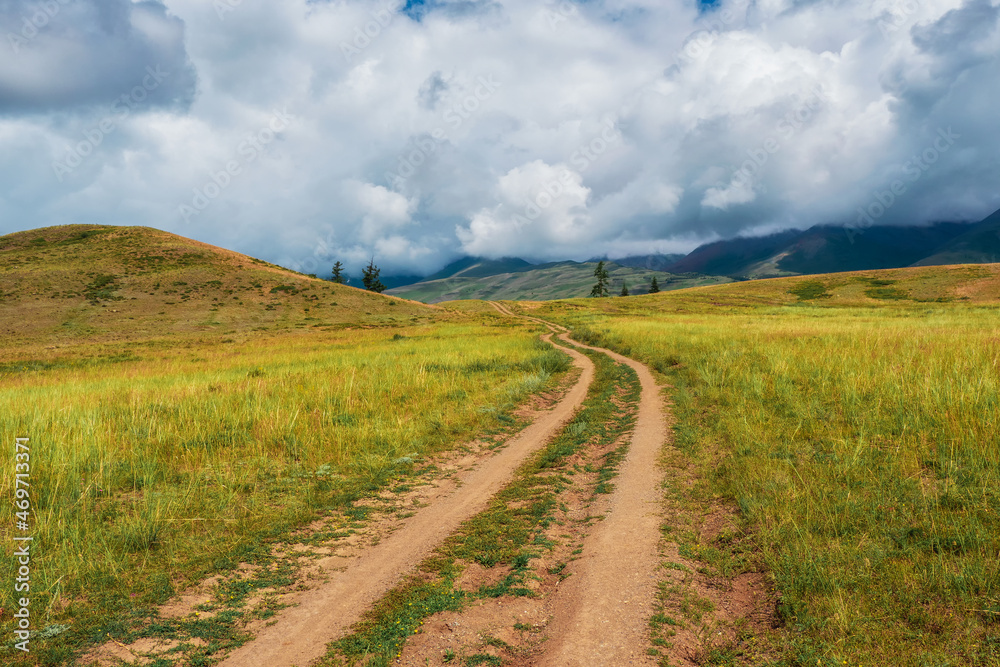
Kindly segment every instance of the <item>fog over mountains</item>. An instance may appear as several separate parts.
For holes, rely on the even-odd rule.
[[[648,274],[660,272],[690,277],[694,274],[744,279],[950,264],[1000,262],[1000,210],[978,223],[939,223],[921,227],[887,226],[855,227],[817,226],[804,231],[789,230],[758,237],[743,237],[706,244],[685,255],[642,255],[609,259],[614,265],[637,270],[634,275],[648,282]],[[412,276],[396,277],[391,287],[459,278],[463,279],[518,275],[519,281],[526,290],[536,289],[530,274],[537,273],[536,281],[551,280],[551,274],[544,272],[551,267],[576,264],[570,261],[534,265],[520,258],[490,259],[467,257],[450,264],[439,272],[421,279]],[[608,257],[590,259],[590,264]]]

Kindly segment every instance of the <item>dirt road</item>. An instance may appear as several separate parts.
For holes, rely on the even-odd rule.
[[[585,540],[581,558],[567,569],[573,574],[561,587],[550,604],[555,614],[547,629],[550,637],[536,665],[556,667],[607,665],[656,665],[656,660],[646,654],[649,618],[652,614],[657,581],[660,495],[658,489],[662,476],[657,466],[659,452],[667,436],[665,415],[659,389],[650,371],[642,364],[611,351],[572,342],[564,332],[559,338],[576,346],[601,352],[630,367],[638,374],[642,390],[637,420],[627,457],[621,465],[606,515]],[[516,316],[501,304],[492,303],[499,312]],[[550,327],[557,326],[539,319],[529,318]]]
[[[657,582],[660,494],[658,490],[662,475],[657,466],[658,455],[666,437],[666,429],[659,389],[646,366],[615,353],[597,348],[587,348],[596,349],[633,368],[639,376],[642,392],[636,424],[627,457],[621,466],[606,515],[584,542],[582,556],[567,569],[572,575],[561,587],[551,603],[557,611],[549,628],[550,640],[538,665],[563,667],[601,665],[656,665],[655,659],[646,655],[649,619],[652,615]]]
[[[307,664],[325,654],[327,643],[341,636],[380,598],[402,579],[465,520],[484,509],[489,499],[509,482],[514,471],[529,455],[540,448],[568,422],[583,402],[593,377],[593,364],[585,355],[560,345],[583,372],[575,384],[556,406],[522,431],[494,456],[460,478],[460,483],[452,492],[420,510],[386,539],[345,563],[341,562],[330,568],[329,580],[321,586],[308,591],[295,600],[297,605],[279,613],[273,624],[264,628],[256,638],[235,651],[220,664],[224,667],[287,667]],[[552,334],[546,334],[543,339],[550,341]]]

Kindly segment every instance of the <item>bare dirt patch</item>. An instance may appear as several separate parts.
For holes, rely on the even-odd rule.
[[[529,651],[543,639],[543,629],[548,619],[548,613],[543,603],[536,599],[522,597],[480,600],[460,612],[442,612],[426,622],[422,630],[407,642],[405,651],[397,662],[401,665],[416,667],[462,664],[462,659],[477,655],[489,655],[503,660],[505,665],[520,664],[515,657],[512,663],[510,656]]]
[[[668,486],[673,489],[665,501],[666,530],[661,546],[662,562],[658,608],[653,625],[654,642],[664,664],[686,667],[708,664],[710,657],[725,658],[727,664],[760,665],[775,657],[769,638],[779,623],[777,608],[780,597],[767,573],[760,569],[755,548],[741,528],[736,508],[717,502],[699,502],[692,499],[693,474],[689,467],[677,467],[684,459],[674,452],[675,465],[668,473]]]
[[[428,618],[418,634],[407,641],[399,659],[401,665],[459,665],[476,656],[494,656],[508,666],[535,665],[553,632],[550,623],[565,611],[559,600],[559,590],[571,577],[581,556],[580,551],[587,537],[600,523],[611,506],[611,495],[593,493],[599,478],[598,468],[607,455],[621,446],[627,437],[609,444],[588,447],[567,458],[563,465],[550,472],[571,480],[558,497],[559,508],[555,511],[554,520],[543,532],[541,541],[548,545],[530,563],[523,585],[527,593],[476,600],[463,610],[442,612]],[[464,568],[456,580],[456,587],[470,593],[495,584],[512,572],[506,564],[487,568],[475,563],[457,563]]]

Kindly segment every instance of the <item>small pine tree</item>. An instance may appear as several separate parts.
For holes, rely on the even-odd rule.
[[[623,282],[623,286],[621,292],[620,291],[620,296],[625,297],[629,296],[629,292],[627,284]]]
[[[332,282],[339,284],[344,284],[343,271],[344,268],[342,263],[338,259],[333,266],[332,271]]]
[[[660,288],[656,276],[654,275],[651,282],[649,290],[649,294],[660,293]]]
[[[381,293],[387,288],[379,279],[380,269],[374,263],[373,257],[368,266],[362,270],[363,278],[363,283],[366,290]]]
[[[592,289],[590,296],[593,297],[605,297],[609,296],[608,285],[609,275],[604,265],[604,261],[600,261],[597,266],[594,272],[594,275],[597,280],[597,282]]]

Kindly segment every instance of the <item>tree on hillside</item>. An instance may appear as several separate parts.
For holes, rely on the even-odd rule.
[[[362,272],[363,276],[363,283],[366,290],[381,293],[387,288],[379,279],[380,269],[374,263],[373,257],[368,266],[364,268]]]
[[[648,293],[652,294],[660,292],[660,288],[655,274],[652,279]]]
[[[620,296],[625,297],[629,296],[629,292],[628,288],[627,283],[623,282],[623,286],[621,292],[620,291]]]
[[[609,275],[604,265],[604,261],[600,261],[597,266],[594,272],[594,275],[597,280],[590,295],[592,297],[605,297],[609,296],[608,285]]]
[[[343,271],[344,268],[342,263],[338,259],[333,266],[332,271],[332,282],[339,284],[344,284]]]

